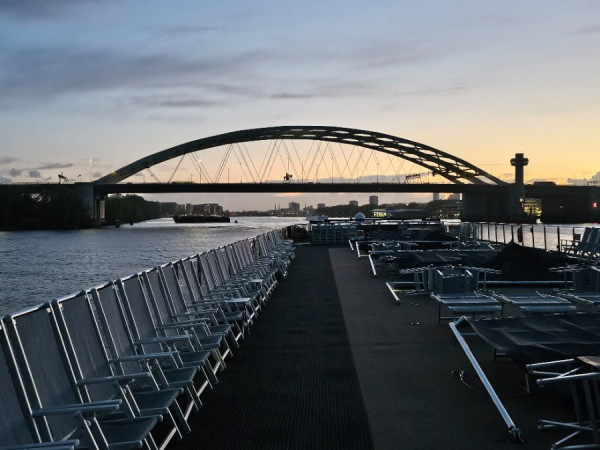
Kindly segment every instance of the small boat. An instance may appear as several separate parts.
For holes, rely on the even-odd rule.
[[[231,219],[227,216],[205,215],[177,215],[173,216],[175,223],[229,223]]]

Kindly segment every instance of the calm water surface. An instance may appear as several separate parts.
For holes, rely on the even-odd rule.
[[[133,225],[124,225],[119,228],[107,227],[98,229],[71,231],[48,231],[0,232],[0,314],[10,313],[124,276],[174,260],[285,226],[305,222],[300,218],[256,217],[237,217],[238,223],[220,224],[176,224],[170,219],[159,219]]]

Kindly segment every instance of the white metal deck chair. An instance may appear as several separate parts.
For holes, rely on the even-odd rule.
[[[127,410],[122,413],[130,417],[162,415],[171,425],[159,447],[164,448],[173,437],[182,438],[182,431],[189,433],[190,429],[176,400],[183,393],[183,389],[159,389],[158,385],[149,372],[140,372],[136,374],[117,375],[110,364],[110,359],[103,344],[98,326],[86,291],[79,294],[53,301],[51,307],[72,368],[82,397],[86,401],[101,401],[113,398],[120,399]]]
[[[23,379],[32,414],[36,421],[45,421],[49,428],[52,440],[79,439],[84,446],[94,448],[157,448],[151,433],[161,416],[103,420],[102,411],[107,413],[119,409],[121,400],[109,400],[98,402],[84,402],[76,385],[75,377],[67,358],[63,343],[52,324],[51,310],[46,304],[33,309],[6,317],[4,323],[8,330],[9,342],[13,348],[19,370]]]
[[[551,445],[553,449],[582,448],[600,448],[600,431],[599,427],[600,409],[599,381],[600,377],[600,356],[583,356],[578,358],[536,363],[527,365],[528,375],[536,377],[536,383],[540,386],[547,386],[568,383],[571,391],[575,416],[575,420],[568,422],[561,422],[556,420],[540,419],[538,423],[538,429],[542,430],[549,429],[565,429],[568,434]],[[593,442],[572,442],[573,438],[579,437],[590,433]]]
[[[124,308],[128,316],[128,321],[135,344],[141,347],[144,353],[148,353],[166,351],[178,353],[178,358],[184,367],[197,367],[199,371],[205,378],[204,382],[196,384],[196,391],[199,396],[210,385],[209,376],[207,371],[208,359],[211,353],[207,350],[197,350],[194,345],[194,337],[183,330],[178,331],[163,324],[153,319],[150,305],[143,288],[141,277],[138,274],[118,280],[117,284]]]
[[[234,329],[235,338],[238,342],[244,338],[245,329],[248,325],[246,319],[245,308],[241,308],[236,304],[221,300],[216,300],[210,301],[204,300],[198,277],[192,261],[192,257],[188,257],[177,261],[178,272],[183,279],[187,290],[187,297],[185,300],[185,305],[188,310],[194,310],[206,308],[216,308],[215,316],[220,323],[227,323],[232,325]]]
[[[490,296],[477,292],[459,292],[457,293],[449,293],[445,294],[439,293],[432,293],[431,298],[435,299],[438,303],[438,323],[444,320],[455,320],[463,316],[469,317],[484,316],[493,316],[497,313],[502,314],[502,304],[496,299]],[[442,316],[442,305],[452,314],[448,316]]]
[[[113,283],[112,282],[91,290],[92,301],[101,324],[108,349],[112,356],[111,360],[118,374],[136,373],[145,370],[152,372],[160,386],[164,388],[183,388],[190,402],[182,408],[187,417],[192,408],[199,409],[202,404],[195,388],[195,384],[203,381],[203,375],[198,373],[197,367],[179,367],[180,363],[178,352],[160,352],[144,354],[140,348],[134,344],[130,329]],[[167,368],[163,369],[162,365],[166,363]]]
[[[12,349],[8,344],[4,328],[0,322],[0,403],[2,407],[2,414],[0,414],[0,436],[1,448],[6,450],[29,449],[55,449],[72,449],[80,443],[77,439],[51,442],[51,434],[46,422],[41,420],[36,422],[33,417],[32,408],[25,394],[25,389],[16,365],[15,358]]]
[[[564,247],[566,253],[581,259],[592,259],[596,257],[600,254],[600,228],[594,227],[586,227],[583,235],[580,241],[573,241],[571,244]]]
[[[236,287],[220,286],[216,282],[211,270],[208,260],[209,254],[205,252],[197,255],[192,260],[192,265],[195,265],[196,271],[200,277],[200,287],[204,300],[210,300],[221,299],[228,302],[233,305],[245,308],[248,323],[252,323],[258,315],[255,306],[256,299],[249,297],[243,296],[241,289]]]
[[[194,320],[187,324],[184,322],[190,317],[182,316],[178,316],[174,311],[172,304],[167,297],[158,267],[153,269],[143,272],[142,276],[144,283],[159,329],[163,329],[166,335],[178,334],[184,332],[192,336],[192,340],[195,350],[207,350],[211,353],[212,363],[209,363],[207,372],[213,383],[217,382],[217,372],[225,369],[226,366],[223,355],[220,350],[224,340],[222,336],[210,336],[202,335],[197,332],[205,326],[204,319]]]
[[[239,348],[239,340],[243,338],[243,334],[238,324],[234,321],[228,321],[223,311],[221,303],[216,302],[211,305],[206,304],[202,305],[195,301],[194,293],[188,290],[190,284],[181,261],[173,262],[160,267],[160,277],[164,282],[167,293],[166,297],[170,302],[176,317],[184,317],[178,314],[188,314],[188,320],[190,319],[189,314],[193,311],[196,318],[204,318],[210,334],[219,334],[227,338],[231,347]]]
[[[184,313],[188,310],[177,272],[177,267],[174,263],[169,263],[158,267],[159,277],[163,284],[163,292],[166,298],[170,303],[175,313]],[[213,335],[216,343],[216,336],[220,335],[229,339],[229,343],[239,349],[239,345],[235,337],[232,326],[227,323],[219,323],[215,315],[218,312],[216,308],[210,308],[204,311],[205,325],[200,331],[207,336]],[[231,353],[229,345],[226,340],[222,351],[224,357]]]
[[[266,299],[270,296],[277,285],[277,274],[278,270],[271,261],[258,261],[253,259],[251,255],[249,241],[246,239],[229,245],[225,247],[227,256],[232,263],[234,271],[234,276],[240,276],[258,279],[266,291]]]
[[[256,247],[255,251],[257,258],[261,260],[266,258],[272,260],[279,268],[284,278],[287,276],[287,271],[293,258],[292,256],[294,253],[285,248],[280,249],[273,246],[269,240],[269,236],[265,234],[256,237],[254,241]]]
[[[230,291],[239,293],[237,295],[241,297],[246,297],[252,300],[252,307],[256,315],[260,311],[263,300],[264,293],[261,290],[253,288],[252,283],[247,283],[243,281],[235,280],[229,280],[229,274],[225,269],[222,264],[219,264],[217,251],[214,249],[206,253],[205,258],[206,263],[209,267],[209,271],[212,275],[214,283],[217,287],[210,293],[218,293]]]
[[[250,276],[236,273],[235,264],[229,260],[225,247],[221,247],[211,251],[214,255],[214,260],[223,284],[241,286],[243,290],[244,295],[249,296],[256,296],[259,301],[259,308],[263,307],[269,294],[267,286],[262,278],[258,278],[254,275]]]
[[[270,253],[279,253],[286,256],[285,257],[291,261],[295,258],[295,248],[294,250],[293,240],[289,239],[284,239],[279,231],[273,229],[273,231],[266,233],[263,235],[268,245]]]
[[[573,313],[577,311],[577,307],[567,300],[553,295],[543,294],[539,292],[527,293],[493,293],[494,297],[505,303],[514,305],[526,314],[546,314],[569,313]]]

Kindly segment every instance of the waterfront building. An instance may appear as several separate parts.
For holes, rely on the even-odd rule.
[[[192,210],[192,214],[197,215],[223,215],[223,207],[216,203],[206,203],[204,204],[200,204],[194,205]]]
[[[290,213],[299,213],[300,211],[300,204],[296,202],[289,202],[289,207]]]

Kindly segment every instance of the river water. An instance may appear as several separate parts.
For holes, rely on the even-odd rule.
[[[159,219],[133,225],[74,231],[46,231],[0,232],[0,315],[10,313],[124,276],[187,256],[290,225],[307,222],[300,218],[260,217],[237,217],[238,223],[208,224],[175,224],[172,219]],[[582,234],[585,226],[598,226],[598,224],[558,225],[536,225],[523,225],[523,245],[555,251],[560,241],[573,239],[574,234]],[[500,242],[517,241],[517,225],[503,224],[475,224],[477,238]]]
[[[259,217],[236,217],[237,223],[203,224],[175,224],[172,219],[158,219],[132,225],[124,225],[119,228],[107,227],[96,229],[69,231],[40,231],[0,232],[0,315],[14,312],[87,288],[164,263],[293,224],[306,223],[302,218]]]

